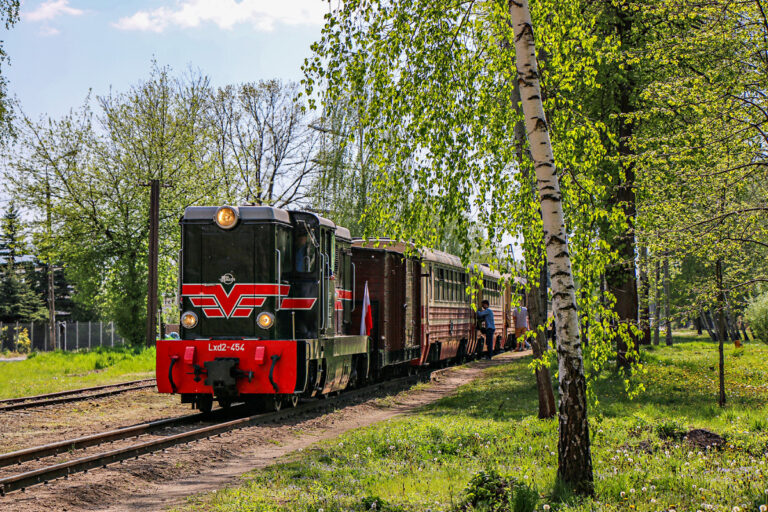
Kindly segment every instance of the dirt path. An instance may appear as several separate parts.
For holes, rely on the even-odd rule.
[[[14,493],[0,499],[0,507],[4,510],[23,510],[27,512],[48,510],[129,512],[159,510],[181,505],[188,496],[238,484],[243,473],[272,464],[279,458],[323,440],[333,438],[347,431],[409,413],[420,407],[453,393],[460,386],[478,377],[484,369],[530,354],[509,352],[501,355],[490,361],[479,361],[460,368],[450,368],[433,374],[433,382],[421,388],[399,394],[393,399],[375,400],[344,408],[328,414],[311,413],[273,425],[258,426],[231,432],[220,437],[170,449],[167,453],[152,455],[124,464],[53,482],[48,486],[32,488],[26,494]]]

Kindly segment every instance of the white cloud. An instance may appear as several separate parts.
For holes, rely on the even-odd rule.
[[[43,3],[35,10],[28,12],[23,12],[21,16],[22,20],[35,22],[52,20],[64,15],[79,16],[85,11],[69,6],[69,0],[50,0]]]
[[[228,30],[239,24],[250,24],[258,31],[272,31],[276,24],[297,25],[311,25],[318,26],[323,23],[323,16],[328,10],[328,2],[320,0],[177,0],[174,7],[161,7],[156,9],[139,11],[130,16],[122,18],[112,25],[118,29],[127,30],[149,31],[159,33],[172,26],[183,28],[193,28],[205,23],[212,23],[222,29]]]
[[[52,27],[48,25],[44,25],[40,30],[39,33],[41,36],[48,37],[55,36],[59,34],[60,34],[60,30],[54,27]]]

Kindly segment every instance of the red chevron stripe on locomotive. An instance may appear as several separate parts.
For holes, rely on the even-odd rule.
[[[267,296],[283,296],[288,295],[291,286],[274,284],[235,284],[228,294],[220,283],[214,284],[182,284],[182,295],[189,297],[192,304],[197,307],[201,307],[206,317],[211,318],[245,318],[249,317],[254,307],[261,307],[264,303]]]

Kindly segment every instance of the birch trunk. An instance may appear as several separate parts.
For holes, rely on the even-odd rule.
[[[517,73],[526,130],[537,179],[548,265],[553,293],[553,309],[556,320],[560,402],[559,407],[558,477],[577,492],[583,494],[593,494],[593,475],[587,414],[586,385],[584,373],[573,277],[568,249],[561,195],[547,123],[542,103],[531,16],[527,0],[510,0],[508,6],[514,31]]]
[[[542,264],[539,270],[539,281],[538,286],[530,286],[527,293],[527,300],[530,326],[537,334],[531,338],[531,343],[534,359],[541,360],[548,349],[548,343],[546,331],[547,317],[547,275],[546,266]],[[556,413],[554,394],[551,383],[551,377],[549,369],[545,364],[541,364],[535,371],[539,404],[538,418],[543,419],[553,418]],[[515,124],[514,131],[518,162],[526,177],[532,178],[529,173],[530,164],[532,160],[530,154],[524,151],[526,134],[523,122],[519,121]],[[518,114],[522,114],[519,84],[515,82],[512,99]],[[535,181],[530,178],[530,186],[535,194]]]

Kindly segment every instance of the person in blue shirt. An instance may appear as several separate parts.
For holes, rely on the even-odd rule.
[[[494,316],[493,312],[489,307],[489,301],[484,299],[481,303],[482,309],[476,313],[479,321],[485,321],[485,327],[481,329],[481,331],[485,337],[485,341],[487,349],[486,357],[490,359],[493,352],[493,342],[495,329]]]

